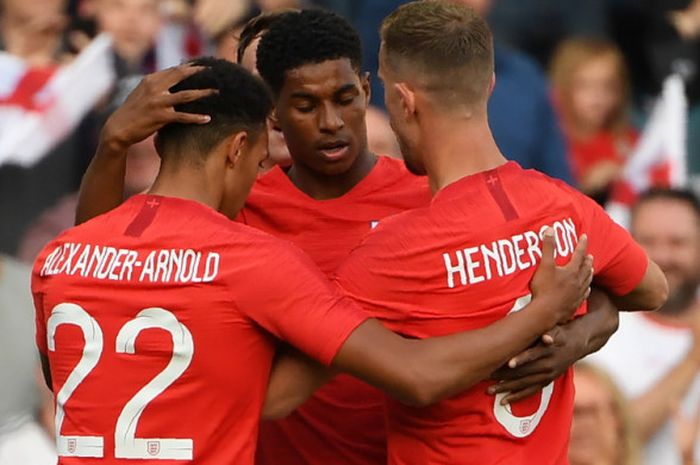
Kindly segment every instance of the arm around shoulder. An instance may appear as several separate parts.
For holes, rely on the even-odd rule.
[[[647,269],[642,279],[636,287],[629,293],[623,296],[617,296],[613,298],[614,303],[622,310],[629,311],[651,311],[656,310],[662,306],[666,301],[668,297],[668,285],[665,276],[659,267],[652,260],[648,259]]]

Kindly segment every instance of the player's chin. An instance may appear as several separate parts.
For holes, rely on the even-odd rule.
[[[336,160],[331,160],[323,159],[317,160],[316,167],[317,171],[327,176],[336,176],[344,174],[351,169],[357,158],[356,156],[351,156]]]

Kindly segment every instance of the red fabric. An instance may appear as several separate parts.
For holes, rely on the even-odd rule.
[[[529,294],[529,283],[539,261],[539,238],[545,225],[554,225],[560,263],[568,260],[580,235],[586,233],[590,236],[589,251],[593,256],[597,283],[617,294],[626,294],[638,284],[646,270],[647,260],[644,251],[592,201],[566,185],[534,171],[524,171],[515,163],[511,162],[497,169],[499,182],[518,216],[506,219],[483,173],[463,178],[438,192],[430,206],[403,213],[386,220],[356,248],[338,271],[337,282],[371,314],[379,318],[390,328],[409,337],[424,338],[484,327],[502,318],[515,307],[516,300]],[[573,405],[572,375],[570,371],[556,381],[549,403],[537,427],[533,418],[516,418],[501,408],[495,409],[495,398],[486,394],[490,381],[483,382],[461,395],[425,409],[413,409],[388,400],[387,413],[390,465],[413,465],[450,464],[471,465],[533,463],[540,465],[565,465]],[[512,413],[521,417],[534,414],[540,404],[540,394],[512,406]],[[499,424],[495,410],[506,419]],[[495,252],[490,258],[485,252],[486,248]],[[519,439],[517,433],[530,433]]]
[[[52,103],[44,101],[41,103],[37,101],[37,95],[44,87],[58,68],[56,67],[47,67],[43,68],[29,68],[18,82],[12,93],[5,97],[0,97],[0,105],[8,105],[17,106],[29,111],[39,111],[44,107]]]
[[[639,137],[638,133],[633,129],[629,129],[626,133],[621,136],[608,132],[602,132],[591,138],[585,141],[577,140],[569,140],[570,150],[573,158],[572,163],[574,170],[579,181],[585,177],[587,172],[597,164],[606,161],[611,161],[622,166],[626,160],[637,141]]]
[[[234,222],[202,204],[180,199],[140,195],[133,198],[115,210],[62,234],[42,251],[34,269],[32,286],[36,304],[37,346],[50,360],[54,394],[60,392],[87,344],[73,318],[55,329],[55,350],[48,350],[47,333],[50,318],[69,303],[80,306],[94,320],[86,334],[103,342],[101,353],[91,352],[98,362],[65,403],[65,418],[61,430],[61,435],[100,436],[104,441],[103,458],[60,457],[59,464],[113,464],[126,462],[115,458],[115,438],[125,434],[117,431],[117,420],[128,401],[170,363],[191,356],[191,361],[176,379],[148,402],[136,424],[136,438],[188,438],[193,440],[193,463],[205,465],[252,464],[262,406],[276,344],[271,334],[294,345],[324,363],[329,363],[349,334],[367,317],[348,299],[343,297],[298,249],[264,233]],[[146,328],[135,336],[135,354],[118,353],[117,335],[131,326],[142,309],[163,309],[177,319],[176,328],[185,328],[191,335],[192,349],[174,349],[188,338],[159,328]],[[87,246],[108,246],[136,254],[128,267],[129,255],[97,265],[81,258]],[[156,209],[154,217],[138,238],[123,234],[144,209]],[[162,252],[177,252],[191,250],[190,259],[171,266],[159,259]],[[175,465],[183,460],[146,458],[137,461],[145,465]],[[157,439],[147,449],[157,455],[163,440]],[[142,317],[139,321],[149,324],[158,319]],[[195,262],[198,251],[202,255],[196,266],[184,266]],[[147,206],[155,200],[160,203],[157,209]],[[106,270],[102,280],[94,270]]]
[[[257,228],[293,242],[306,252],[325,273],[331,274],[366,234],[386,217],[409,209],[427,205],[431,199],[426,179],[409,174],[401,161],[381,156],[372,171],[347,194],[337,199],[318,201],[307,196],[293,185],[282,169],[277,167],[261,177],[254,187],[240,219]],[[286,419],[262,422],[257,461],[258,465],[293,465],[298,464],[329,465],[386,465],[386,436],[384,424],[384,397],[381,392],[350,376],[340,375],[322,388],[307,402]]]

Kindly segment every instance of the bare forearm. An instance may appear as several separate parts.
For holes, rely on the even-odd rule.
[[[320,387],[328,381],[335,372],[331,369],[315,361],[293,348],[287,346],[279,350],[271,372],[262,415],[263,419],[277,419],[285,417],[302,404]]]
[[[120,205],[124,196],[124,181],[126,170],[126,158],[127,147],[109,139],[103,135],[100,140],[96,153],[84,175],[81,183],[76,218],[76,224],[80,224],[108,211]]]
[[[588,301],[588,312],[582,317],[576,319],[567,325],[572,330],[573,334],[579,334],[581,343],[580,347],[577,353],[577,360],[597,351],[604,346],[617,329],[619,324],[619,317],[617,308],[603,290],[593,289],[590,297]]]
[[[700,368],[700,348],[694,346],[683,361],[675,367],[659,382],[642,395],[632,400],[632,414],[640,439],[644,442],[648,441],[670,418],[680,399],[684,397],[695,378]]]
[[[637,287],[631,292],[624,296],[616,296],[612,299],[617,308],[623,311],[652,311],[661,307],[666,301],[668,294],[668,288],[665,276],[658,266],[653,261],[649,260],[645,275]]]
[[[362,336],[366,340],[382,341],[382,347],[353,341],[356,332],[352,334],[335,359],[334,366],[374,385],[405,403],[420,406],[428,405],[457,394],[471,387],[478,382],[489,377],[493,371],[530,344],[555,324],[551,312],[546,312],[543,307],[548,304],[540,300],[535,300],[522,311],[512,314],[485,328],[446,336],[420,340],[405,339],[393,334],[388,338],[385,329],[375,321],[371,320],[362,325]]]

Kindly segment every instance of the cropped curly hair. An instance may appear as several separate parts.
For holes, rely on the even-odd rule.
[[[258,71],[275,95],[279,95],[284,83],[287,71],[309,64],[318,64],[329,60],[347,59],[359,73],[362,60],[362,48],[359,35],[347,21],[336,14],[318,9],[311,9],[286,13],[277,18],[262,37],[257,50],[257,63]]]
[[[201,162],[217,144],[236,131],[248,131],[255,137],[265,129],[267,118],[272,108],[272,101],[269,91],[263,82],[240,66],[225,60],[208,57],[191,60],[192,65],[206,66],[205,69],[185,79],[171,88],[171,92],[194,89],[217,89],[219,93],[190,102],[176,105],[175,109],[180,112],[209,115],[212,119],[209,123],[201,125],[193,124],[171,123],[158,130],[157,144],[158,148],[168,152],[168,156],[176,157],[181,153],[196,153],[202,157],[198,160],[189,161]]]

